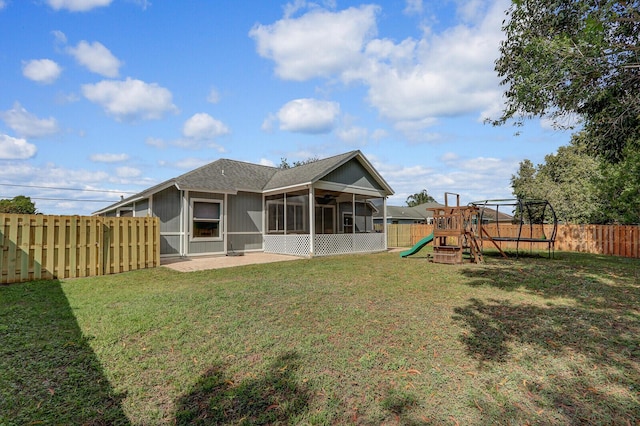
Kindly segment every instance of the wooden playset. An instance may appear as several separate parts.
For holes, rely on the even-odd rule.
[[[445,206],[428,208],[433,214],[433,261],[436,263],[459,264],[463,262],[463,254],[467,252],[472,262],[478,263],[482,261],[482,252],[479,245],[475,226],[478,222],[479,208],[473,205],[465,206],[460,206],[460,194],[445,193]],[[456,205],[450,207],[448,197],[450,195],[456,195]]]

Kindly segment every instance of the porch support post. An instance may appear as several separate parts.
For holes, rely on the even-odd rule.
[[[224,192],[223,212],[221,212],[223,215],[223,230],[222,228],[223,236],[223,245],[224,243],[223,253],[226,255],[228,252],[228,232],[227,234],[228,227],[227,229],[228,212],[227,208],[228,204],[228,194]]]
[[[388,246],[387,227],[387,214],[386,216],[387,208],[387,198],[385,195],[383,198],[383,222],[384,242],[384,247],[385,251],[388,250]]]
[[[189,223],[191,215],[190,213],[189,194],[189,190],[184,190],[182,200],[182,221],[181,228],[182,226],[181,251],[181,256],[188,256],[189,252],[189,242],[190,238],[189,229]]]
[[[309,187],[309,247],[309,256],[313,258],[314,252],[315,228],[315,204],[314,189],[311,184]]]
[[[355,234],[356,224],[356,194],[354,193],[352,193],[352,234]]]

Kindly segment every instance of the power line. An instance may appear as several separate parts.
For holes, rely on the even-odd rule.
[[[108,200],[86,199],[82,199],[60,198],[56,198],[34,197],[28,197],[29,199],[34,200],[57,201],[83,202],[91,202],[110,203],[114,203],[120,200]],[[0,196],[0,199],[3,199],[3,196]]]
[[[48,189],[55,190],[65,190],[72,191],[91,192],[111,193],[126,194],[136,194],[136,192],[121,191],[115,190],[106,190],[88,189],[74,188],[54,187],[44,186],[30,185],[10,184],[0,183],[0,186],[18,187],[31,188]]]

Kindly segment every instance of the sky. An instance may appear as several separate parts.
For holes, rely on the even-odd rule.
[[[391,0],[367,2],[332,0],[325,1],[151,0],[0,0],[0,200],[29,195],[43,214],[87,215],[127,196],[221,158],[278,166],[284,158],[290,163],[360,150],[396,193],[387,200],[390,205],[404,206],[408,196],[424,190],[442,203],[446,192],[460,193],[462,204],[476,200],[512,198],[510,179],[525,158],[537,164],[569,142],[571,134],[553,129],[545,120],[533,119],[520,128],[509,125],[494,128],[484,120],[498,117],[505,99],[495,68],[508,0]]]

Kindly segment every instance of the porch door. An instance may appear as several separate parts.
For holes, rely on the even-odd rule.
[[[331,234],[335,233],[335,210],[334,206],[315,206],[315,234]]]

